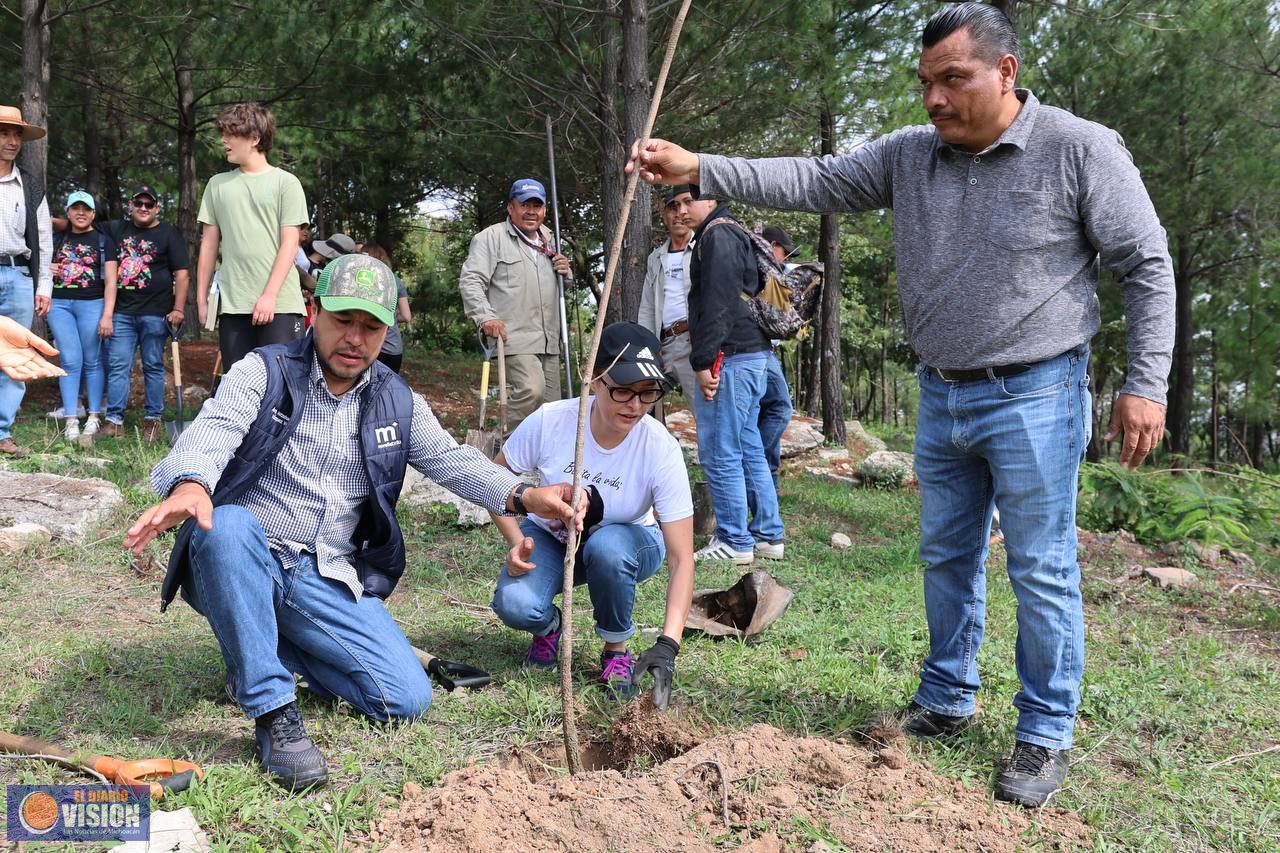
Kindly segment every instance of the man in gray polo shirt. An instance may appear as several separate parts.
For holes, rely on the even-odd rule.
[[[1091,408],[1087,372],[1089,342],[1100,325],[1096,287],[1099,264],[1109,269],[1122,290],[1127,325],[1128,369],[1107,436],[1124,435],[1121,462],[1135,468],[1162,437],[1174,326],[1174,283],[1166,236],[1130,155],[1115,131],[1046,105],[1015,85],[1021,55],[1015,31],[1002,13],[985,3],[946,5],[924,28],[919,69],[923,102],[933,125],[902,128],[839,157],[745,160],[695,154],[659,139],[632,155],[650,183],[699,184],[704,192],[759,205],[817,212],[893,209],[900,298],[908,340],[922,360],[916,462],[922,495],[921,555],[926,564],[923,593],[932,646],[903,726],[917,736],[946,737],[964,729],[974,714],[979,677],[976,659],[984,628],[986,543],[994,506],[1000,509],[1011,583],[1018,600],[1017,668],[1022,687],[1013,700],[1019,711],[1013,755],[998,768],[995,796],[1029,806],[1043,806],[1064,784],[1083,668],[1084,630],[1074,527],[1078,466],[1090,436]]]

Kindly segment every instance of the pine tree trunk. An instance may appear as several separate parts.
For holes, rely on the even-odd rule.
[[[611,167],[619,176],[620,187],[624,187],[621,171],[624,159],[632,143],[642,135],[650,101],[652,85],[648,74],[648,0],[624,0],[622,26],[622,77],[623,113],[621,145],[622,155],[611,161]],[[651,189],[643,180],[637,187],[628,221],[613,295],[608,310],[608,321],[613,322],[624,320],[634,322],[638,317],[647,258],[652,246]]]
[[[48,129],[48,96],[50,81],[50,67],[49,63],[50,41],[47,0],[22,0],[22,41],[20,109],[25,122]],[[22,167],[38,176],[47,185],[46,177],[48,141],[46,137],[24,143],[21,150]]]
[[[196,107],[192,75],[193,62],[191,44],[195,23],[190,19],[184,23],[175,54],[174,67],[177,96],[177,148],[179,187],[179,197],[176,226],[186,243],[193,262],[185,312],[187,332],[198,329],[198,314],[196,308],[196,260],[198,256],[199,233],[196,204],[196,153],[197,131]]]
[[[821,216],[821,230],[819,242],[819,254],[824,267],[824,280],[821,305],[820,347],[821,357],[821,405],[824,436],[828,442],[841,446],[845,445],[844,404],[840,352],[841,340],[839,227],[837,217],[831,213]],[[835,119],[828,104],[824,104],[820,118],[820,131],[822,154],[834,154]]]
[[[1177,256],[1175,263],[1175,307],[1176,327],[1172,377],[1168,403],[1167,422],[1170,435],[1170,449],[1173,453],[1185,455],[1189,454],[1190,438],[1190,415],[1192,399],[1194,392],[1194,331],[1190,274],[1189,241],[1179,234]]]

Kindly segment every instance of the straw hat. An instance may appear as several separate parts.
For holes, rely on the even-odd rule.
[[[26,123],[23,119],[21,112],[17,107],[0,105],[0,126],[13,126],[20,129],[23,141],[30,141],[46,137],[46,129]]]

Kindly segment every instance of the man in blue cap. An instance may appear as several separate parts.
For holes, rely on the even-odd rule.
[[[507,375],[511,387],[508,408],[508,428],[512,430],[544,402],[560,399],[560,339],[557,274],[570,277],[569,262],[553,244],[551,234],[543,224],[546,216],[546,192],[542,183],[532,178],[523,178],[512,183],[506,207],[507,219],[485,229],[474,236],[460,275],[459,287],[465,312],[486,337],[504,341]]]

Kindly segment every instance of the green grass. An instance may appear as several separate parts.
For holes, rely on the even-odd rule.
[[[515,745],[551,742],[559,737],[558,677],[518,670],[527,638],[452,600],[486,605],[504,549],[491,529],[459,533],[444,510],[408,509],[404,514],[411,564],[390,605],[414,645],[491,670],[499,684],[476,693],[439,694],[426,718],[412,725],[377,726],[342,707],[302,698],[303,713],[332,767],[331,785],[313,793],[289,796],[268,782],[252,761],[252,726],[224,696],[218,648],[204,621],[182,603],[159,615],[158,587],[165,549],[155,546],[156,569],[140,575],[118,547],[122,530],[153,499],[145,480],[162,449],[103,440],[91,455],[111,460],[99,469],[49,439],[50,458],[23,461],[17,468],[104,477],[123,487],[127,504],[86,544],[55,544],[0,559],[0,672],[0,728],[125,758],[170,755],[203,762],[209,777],[188,792],[163,800],[162,809],[190,806],[219,851],[334,850],[367,837],[370,821],[397,801],[405,781],[426,785],[467,762],[492,760]],[[1135,583],[1109,584],[1126,566],[1095,565],[1087,571],[1088,658],[1073,769],[1059,805],[1078,810],[1097,830],[1096,849],[1269,851],[1280,844],[1280,752],[1239,758],[1273,745],[1280,727],[1280,621],[1273,596],[1207,586],[1197,592],[1170,592]],[[927,643],[915,542],[919,499],[910,491],[859,490],[796,474],[784,480],[783,510],[788,526],[788,560],[766,567],[797,595],[786,616],[751,644],[691,638],[684,643],[677,666],[676,701],[711,730],[733,730],[764,721],[794,732],[831,738],[855,732],[909,700]],[[997,547],[990,564],[987,638],[978,661],[984,681],[978,724],[950,745],[912,743],[907,749],[945,776],[987,787],[993,761],[1010,746],[1014,723],[1014,604]],[[599,647],[578,596],[576,660],[587,708],[579,728],[604,731],[610,713],[587,686]],[[0,782],[65,784],[80,778],[51,764],[0,757]],[[659,579],[641,587],[635,617],[642,628],[661,624],[665,584]],[[725,564],[698,568],[698,587],[729,585],[740,573]],[[805,838],[830,840],[823,825],[798,820],[792,830]],[[850,534],[855,547],[840,553],[826,544],[836,530]],[[29,443],[49,429],[24,419],[17,437]],[[1274,558],[1259,560],[1264,583],[1275,584],[1280,571]]]

